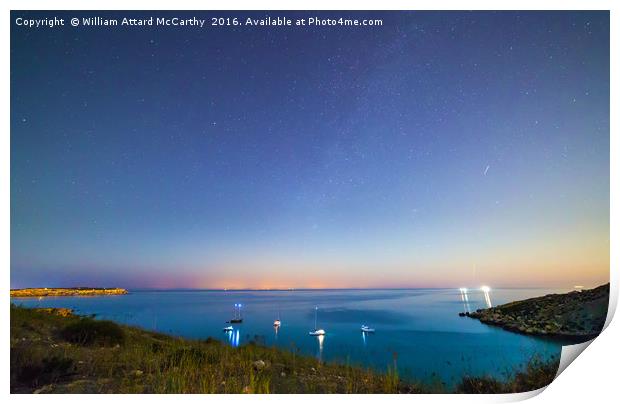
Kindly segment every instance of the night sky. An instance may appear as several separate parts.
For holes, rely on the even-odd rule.
[[[274,17],[341,16],[384,19],[381,27],[268,27],[98,28],[70,27],[30,29],[11,25],[11,287],[101,285],[105,286],[173,288],[364,287],[555,286],[594,285],[609,281],[609,13],[605,12],[515,12],[270,13]],[[12,19],[74,16],[143,17],[162,13],[60,13],[12,12]],[[182,12],[169,15],[205,18],[215,16],[258,17],[267,13],[218,12]]]

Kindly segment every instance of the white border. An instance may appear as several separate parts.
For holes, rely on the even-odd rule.
[[[477,0],[464,1],[452,0],[419,0],[415,2],[400,0],[384,0],[380,2],[330,0],[298,1],[293,4],[282,0],[221,2],[217,3],[192,0],[177,0],[173,2],[124,0],[95,1],[61,0],[53,2],[39,0],[3,1],[1,54],[9,56],[10,40],[10,9],[74,10],[264,10],[442,10],[611,10],[611,72],[619,71],[618,52],[613,49],[618,43],[618,2],[599,0],[582,1],[508,0],[499,1]],[[607,401],[609,397],[617,396],[616,364],[619,357],[617,343],[620,333],[617,324],[610,324],[618,300],[618,265],[620,261],[618,246],[620,223],[618,213],[618,185],[620,181],[618,158],[619,143],[617,123],[612,112],[610,154],[611,174],[610,239],[612,295],[605,332],[591,344],[590,353],[579,358],[578,364],[568,368],[542,395],[537,396],[534,400],[549,400],[566,402]],[[2,374],[6,395],[9,391],[9,323],[8,313],[10,276],[10,142],[9,95],[10,85],[9,64],[4,56],[2,67],[2,105],[1,118],[4,129],[0,142],[1,163],[0,180],[3,195],[0,222],[2,226],[0,250],[5,270],[5,310],[1,311],[1,320],[5,326],[3,336],[5,348],[2,352]],[[526,399],[539,392],[512,395],[492,396],[485,395],[385,396],[330,395],[322,396],[320,400],[330,402],[341,401],[370,402],[378,399],[394,401],[423,399],[434,402],[502,402]],[[219,396],[184,396],[149,396],[148,399],[157,402],[170,399],[195,402],[207,399],[218,402],[252,402],[256,397],[235,395]],[[86,398],[82,396],[55,396],[11,395],[10,399],[16,401],[76,402]],[[273,402],[316,400],[312,395],[277,396],[272,395],[259,398]],[[92,395],[87,399],[102,403],[111,399],[126,401],[140,400],[143,396],[118,396]],[[612,73],[610,111],[618,111],[618,81]]]

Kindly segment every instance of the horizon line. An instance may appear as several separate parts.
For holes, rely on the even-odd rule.
[[[296,291],[343,290],[401,290],[424,289],[456,289],[465,288],[473,290],[480,290],[484,285],[474,287],[466,286],[455,287],[457,286],[425,286],[383,287],[322,287],[316,288],[308,287],[268,288],[203,288],[181,287],[174,287],[170,288],[160,287],[101,287],[82,286],[60,287],[34,287],[12,288],[9,290],[32,289],[124,289],[128,291],[185,291],[189,292],[210,291],[233,292],[242,291]],[[571,286],[496,286],[491,289],[537,289],[582,288],[593,288],[597,286],[586,287],[579,285]],[[610,282],[606,282],[598,286],[600,286]]]

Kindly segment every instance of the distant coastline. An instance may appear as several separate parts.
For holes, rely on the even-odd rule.
[[[61,296],[83,296],[106,295],[123,295],[128,293],[127,289],[119,288],[101,288],[79,287],[74,288],[36,288],[14,289],[10,289],[10,296],[19,298],[20,297],[38,297]]]

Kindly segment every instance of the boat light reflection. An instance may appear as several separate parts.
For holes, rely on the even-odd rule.
[[[237,347],[239,346],[240,334],[239,329],[235,329],[232,331],[227,332],[229,342],[233,347]]]
[[[325,336],[323,335],[318,335],[317,338],[319,345],[318,357],[317,358],[319,362],[322,362],[323,346]]]
[[[490,297],[490,287],[486,286],[481,286],[480,290],[483,292],[485,299],[486,304],[488,308],[491,308],[492,307],[492,303]]]
[[[464,287],[460,288],[461,299],[463,303],[464,311],[467,312],[471,312],[468,295],[468,289]]]

